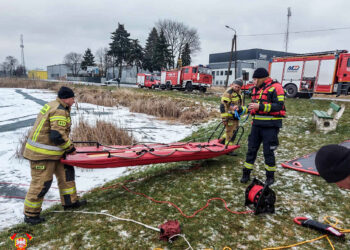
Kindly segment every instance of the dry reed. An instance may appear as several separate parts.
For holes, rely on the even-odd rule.
[[[105,145],[131,145],[137,142],[136,141],[131,134],[130,136],[127,131],[121,128],[119,128],[110,123],[103,121],[96,121],[94,126],[89,125],[87,122],[82,119],[80,119],[76,127],[72,131],[71,136],[73,139],[73,141],[95,141]],[[23,154],[28,137],[30,133],[31,129],[28,129],[19,140],[18,146],[14,155],[15,158],[19,159],[23,159]],[[85,144],[79,144],[76,146],[81,146]],[[90,143],[85,145],[91,145]]]
[[[97,120],[95,124],[91,125],[85,120],[81,118],[78,123],[76,127],[72,131],[71,136],[73,139],[73,141],[93,141],[98,142],[104,145],[130,145],[136,143],[136,141],[125,129],[116,127],[115,125],[108,122]],[[77,145],[81,147],[81,144]]]
[[[147,93],[141,92],[137,92],[131,89],[122,88],[111,91],[110,89],[85,86],[75,86],[70,84],[69,88],[72,88],[75,93],[76,98],[78,102],[89,103],[98,105],[111,107],[120,105],[129,107],[131,112],[143,113],[170,120],[177,120],[184,123],[201,123],[211,118],[209,117],[217,116],[218,112],[212,115],[213,112],[208,112],[206,108],[200,103],[188,100],[157,95],[151,92]],[[41,89],[50,89],[57,92],[60,87],[67,84],[49,82],[19,78],[0,78],[0,87],[24,88]]]
[[[14,157],[18,159],[22,159],[23,157],[23,155],[25,148],[26,143],[30,133],[31,129],[29,129],[22,135],[23,136],[19,138],[19,142],[16,149],[14,156]]]

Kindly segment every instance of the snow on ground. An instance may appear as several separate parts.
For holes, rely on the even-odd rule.
[[[24,197],[28,189],[31,178],[30,173],[29,161],[15,159],[14,155],[19,145],[20,140],[23,136],[32,126],[38,113],[44,103],[56,99],[56,93],[44,90],[0,88],[2,98],[0,100],[0,139],[1,137],[0,149],[0,230],[23,221],[23,199],[13,198],[6,198],[3,196],[9,196]],[[122,127],[128,130],[139,142],[153,142],[166,143],[179,141],[190,134],[197,128],[178,124],[170,124],[165,121],[159,121],[155,117],[143,114],[129,112],[128,108],[122,107],[105,107],[84,103],[79,103],[78,108],[73,105],[72,112],[73,127],[78,119],[82,118],[92,123],[97,119],[104,120],[115,123],[118,127]],[[114,179],[126,173],[127,168],[121,168],[99,169],[88,169],[76,168],[76,182],[78,192],[87,191],[106,182]],[[43,205],[43,209],[47,208],[59,200],[59,193],[57,189],[57,184],[55,178],[51,188],[45,197]]]

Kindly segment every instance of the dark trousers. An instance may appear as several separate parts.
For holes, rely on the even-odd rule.
[[[263,143],[263,150],[265,162],[265,166],[266,170],[273,171],[275,170],[275,164],[276,166],[274,151],[279,144],[278,138],[279,128],[277,127],[264,127],[252,126],[250,134],[248,138],[248,151],[246,155],[246,160],[247,166],[253,166],[257,156],[261,143]]]

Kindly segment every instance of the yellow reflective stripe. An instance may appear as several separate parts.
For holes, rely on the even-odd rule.
[[[229,117],[233,117],[233,115],[229,113],[222,113],[221,116],[223,118]]]
[[[71,141],[69,140],[63,145],[58,147],[61,147],[59,148],[66,149],[67,148],[71,145]]]
[[[233,102],[238,101],[241,99],[238,97],[233,97],[235,98],[231,98],[232,103]]]
[[[60,189],[61,195],[73,194],[76,193],[76,188],[74,187],[66,189]]]
[[[242,114],[244,114],[248,113],[248,108],[244,106],[242,108]]]
[[[45,104],[40,111],[40,113],[44,115],[50,108],[51,107],[47,104]]]
[[[277,95],[278,101],[284,101],[285,99],[284,95],[279,95],[278,97]]]
[[[253,119],[258,120],[280,120],[284,118],[282,117],[275,117],[271,118],[267,117],[253,117]]]
[[[56,151],[45,149],[44,149],[30,145],[31,144],[26,143],[26,148],[30,150],[41,154],[48,155],[55,155],[59,156],[64,154],[64,153],[63,149],[62,151]]]
[[[276,171],[276,166],[269,166],[265,164],[265,169],[268,171]]]
[[[50,122],[53,121],[59,120],[67,122],[70,122],[70,118],[69,117],[61,116],[54,116],[50,117]]]
[[[261,90],[259,97],[259,101],[261,99],[263,92],[263,90]]]
[[[29,200],[25,199],[24,204],[25,206],[33,208],[40,208],[43,202],[44,201],[34,202],[30,202]]]
[[[270,112],[271,108],[271,104],[264,104],[264,112]]]
[[[225,145],[229,145],[230,146],[234,145],[234,142],[230,140],[227,142],[225,142]]]
[[[253,164],[252,164],[245,162],[244,163],[244,167],[248,169],[253,169]]]
[[[223,97],[222,96],[221,101],[225,101],[230,102],[231,100],[231,99],[227,97]]]
[[[276,89],[273,87],[272,87],[268,90],[268,92],[272,92]]]
[[[32,140],[35,141],[37,140],[37,137],[40,133],[42,127],[46,119],[44,118],[43,118],[36,129],[33,135],[33,136]]]

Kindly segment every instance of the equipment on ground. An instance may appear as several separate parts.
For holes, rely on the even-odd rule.
[[[210,69],[201,65],[196,66],[185,66],[178,69],[170,70],[161,72],[161,84],[160,88],[169,90],[174,89],[185,90],[191,93],[195,89],[205,93],[207,89],[211,87],[213,78]]]
[[[61,159],[61,162],[65,164],[85,168],[110,168],[152,164],[169,162],[186,161],[206,159],[212,158],[229,153],[239,148],[241,145],[224,145],[220,144],[218,139],[206,142],[180,142],[165,144],[158,143],[154,144],[146,144],[127,146],[118,146],[120,145],[108,146],[102,145],[97,142],[75,142],[75,144],[82,143],[96,144],[96,146],[91,146],[77,147],[77,153],[74,155],[67,155],[65,159]]]
[[[181,233],[181,229],[180,224],[177,220],[171,221],[173,220],[170,220],[165,223],[159,226],[160,230],[160,240],[169,241],[169,239],[173,236],[177,235]],[[176,238],[175,236],[174,241]]]
[[[338,237],[342,239],[345,239],[345,234],[342,233],[330,225],[321,223],[317,221],[304,217],[297,217],[293,220],[296,224],[309,228],[314,229],[322,233],[326,233],[326,234]]]
[[[285,168],[289,168],[298,171],[305,172],[310,174],[319,175],[315,165],[315,160],[316,152],[313,152],[313,153],[305,155],[301,157],[285,162],[280,165]],[[345,147],[350,148],[350,140],[347,140],[342,143],[338,144]]]
[[[254,178],[252,182],[247,188],[245,192],[245,204],[246,206],[253,205],[254,209],[254,214],[256,215],[262,213],[274,213],[275,209],[274,204],[276,200],[276,196],[274,191],[268,186],[270,185],[265,185],[260,181],[258,179]]]

